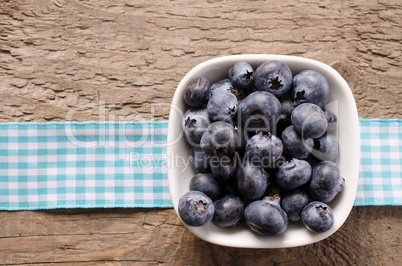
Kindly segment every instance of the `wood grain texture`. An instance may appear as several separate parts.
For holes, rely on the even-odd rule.
[[[265,265],[270,264],[283,265],[306,264],[311,265],[322,264],[353,265],[400,265],[402,261],[400,231],[402,216],[400,207],[380,206],[382,207],[358,207],[353,209],[349,218],[341,228],[333,236],[314,244],[297,248],[275,249],[271,250],[228,248],[204,242],[191,234],[183,227],[172,209],[102,209],[31,211],[23,212],[4,212],[0,214],[0,252],[1,264],[52,263],[102,263],[118,264],[131,263],[158,264],[255,265]]]
[[[155,1],[103,0],[89,1],[67,0],[2,0],[0,7],[0,122],[29,121],[148,120],[154,112],[156,120],[168,119],[169,106],[176,87],[183,76],[197,64],[214,57],[233,54],[260,53],[295,55],[315,59],[331,65],[346,79],[352,89],[361,118],[401,118],[402,101],[400,96],[402,80],[402,3],[397,0],[378,0],[322,1],[316,0],[288,1]],[[117,265],[188,264],[276,265],[313,264],[402,265],[401,231],[402,207],[383,207],[355,207],[345,225],[331,237],[318,243],[299,248],[268,250],[250,250],[222,247],[207,243],[191,235],[180,223],[172,209],[104,209],[0,212],[0,265],[27,264],[41,265],[74,263],[78,265],[113,264]]]
[[[401,5],[400,1],[342,1],[335,3],[328,1],[302,1],[298,4],[284,2],[275,4],[255,1],[250,2],[202,1],[185,2],[175,1],[103,1],[49,0],[13,1],[1,2],[0,47],[0,95],[4,101],[0,108],[0,121],[47,121],[72,119],[80,121],[95,120],[118,120],[149,119],[153,103],[166,104],[155,107],[156,119],[166,119],[168,115],[168,105],[171,101],[175,88],[183,76],[198,63],[217,56],[246,53],[265,53],[294,55],[307,57],[331,64],[342,73],[350,85],[356,98],[360,117],[376,117],[389,118],[401,116],[401,98],[399,94],[401,86]],[[76,110],[71,117],[66,117],[73,106]]]

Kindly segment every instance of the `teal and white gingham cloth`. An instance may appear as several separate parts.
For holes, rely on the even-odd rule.
[[[65,208],[152,207],[171,207],[167,178],[166,158],[167,122],[126,122],[122,123],[108,122],[86,122],[82,123],[70,122],[50,122],[48,123],[6,123],[0,124],[0,210],[27,210]]]
[[[168,188],[166,148],[167,134],[167,121],[161,122],[93,122],[5,123],[0,123],[0,210],[27,210],[69,208],[157,207],[172,207]],[[355,205],[402,205],[402,179],[401,175],[402,145],[402,120],[361,120],[361,162],[359,183]]]
[[[360,167],[358,187],[354,206],[371,205],[402,205],[402,120],[398,119],[389,120],[375,119],[360,119],[361,141],[361,154]]]

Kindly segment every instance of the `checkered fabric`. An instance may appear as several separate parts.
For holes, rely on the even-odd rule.
[[[398,119],[391,120],[369,119],[360,119],[361,141],[361,155],[359,179],[357,193],[354,206],[370,205],[402,205],[402,120]]]
[[[26,210],[70,208],[157,207],[172,207],[168,190],[166,149],[167,121],[159,122],[87,122],[81,123],[73,122],[25,123],[0,123],[0,210]],[[402,162],[402,120],[371,120],[361,119],[361,159],[359,183],[355,205],[402,205]]]
[[[172,207],[168,188],[166,168],[166,148],[167,122],[131,122],[117,123],[111,122],[57,123],[6,123],[0,124],[0,210],[32,210],[36,209],[116,207]]]

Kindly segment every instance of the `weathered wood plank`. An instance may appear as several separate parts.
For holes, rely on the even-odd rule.
[[[148,119],[152,103],[170,103],[175,88],[184,74],[197,64],[212,57],[230,54],[249,53],[267,53],[290,54],[308,57],[330,64],[337,61],[345,65],[350,74],[344,73],[349,81],[357,101],[360,117],[380,117],[391,118],[401,114],[400,109],[391,107],[400,105],[398,94],[401,82],[400,69],[402,27],[399,19],[401,7],[399,1],[390,1],[378,4],[374,1],[358,1],[333,3],[317,1],[303,2],[296,4],[264,5],[259,2],[251,2],[239,5],[219,2],[188,5],[185,1],[172,4],[162,1],[130,4],[126,1],[65,1],[36,1],[8,1],[1,4],[2,15],[1,33],[0,92],[4,99],[0,111],[0,121],[35,121],[64,120],[71,107],[78,106],[72,119],[81,121],[103,119]],[[157,119],[167,119],[168,108],[157,108]],[[101,108],[106,108],[106,117],[98,118]]]
[[[287,264],[299,263],[306,264],[316,263],[333,264],[338,263],[345,264],[396,265],[402,262],[400,235],[401,208],[397,207],[355,207],[343,227],[331,237],[318,243],[302,247],[270,250],[251,250],[216,246],[198,239],[183,227],[172,209],[104,209],[35,211],[23,212],[0,212],[0,256],[2,264],[89,262],[142,262],[147,263],[212,264],[216,263],[241,265],[248,263],[263,265],[268,263]]]

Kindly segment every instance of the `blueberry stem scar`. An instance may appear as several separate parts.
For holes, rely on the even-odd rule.
[[[276,91],[283,87],[282,80],[279,80],[278,76],[274,78],[271,77],[269,81],[267,82],[270,84],[269,87],[272,91]]]
[[[207,206],[208,204],[203,202],[202,200],[199,201],[194,203],[194,207],[196,208],[198,212],[201,212],[206,211]]]

